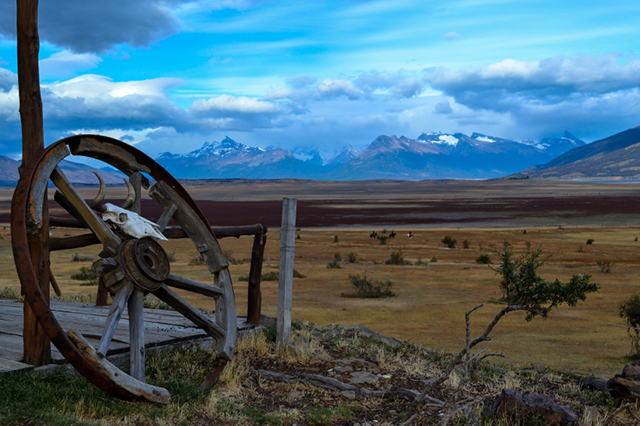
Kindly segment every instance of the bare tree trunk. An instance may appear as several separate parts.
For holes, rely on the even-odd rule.
[[[17,0],[17,22],[18,74],[20,105],[20,111],[22,130],[23,156],[21,170],[28,166],[35,160],[39,158],[44,149],[43,119],[38,62],[39,45],[38,24],[38,0]],[[37,366],[49,363],[51,359],[50,342],[37,321],[29,305],[24,303],[24,361]],[[40,283],[40,288],[47,301],[50,295],[49,284],[49,277],[50,271],[48,241],[49,232],[48,213],[45,192],[45,201],[43,205],[43,221],[41,229],[29,238],[30,251],[35,271]]]

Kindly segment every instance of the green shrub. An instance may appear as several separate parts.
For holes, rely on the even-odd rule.
[[[463,249],[469,249],[470,247],[470,241],[468,240],[464,240],[463,243]]]
[[[588,245],[592,245],[595,240],[593,239],[587,239],[586,244]]]
[[[342,268],[341,261],[342,263],[342,258],[340,254],[338,253],[334,253],[334,259],[333,261],[328,263],[327,266],[327,268],[335,268],[339,269]]]
[[[503,298],[510,306],[521,306],[526,308],[527,312],[526,320],[529,321],[537,315],[546,316],[549,311],[563,303],[567,303],[570,307],[576,306],[579,300],[585,300],[587,294],[599,290],[599,285],[590,282],[591,275],[574,275],[570,278],[568,283],[563,283],[558,279],[552,282],[547,281],[537,273],[537,269],[545,263],[552,255],[541,258],[542,248],[523,254],[515,259],[511,244],[505,240],[503,252],[498,252],[500,263],[495,271],[503,276],[500,285],[503,294]]]
[[[11,288],[7,287],[2,288],[4,289],[0,289],[0,299],[9,299],[20,300],[24,300],[23,296],[20,294],[20,290],[18,289]]]
[[[355,294],[347,294],[343,293],[342,297],[371,298],[396,297],[396,295],[391,291],[392,283],[388,280],[384,282],[373,281],[369,280],[366,276],[362,277],[356,274],[357,275],[349,275],[349,279],[355,290]]]
[[[386,245],[387,239],[388,241],[388,236],[384,235],[378,235],[377,238],[380,242],[381,245]]]
[[[401,250],[397,252],[391,252],[388,259],[384,262],[385,264],[396,265],[409,265],[413,264],[409,261],[404,260],[403,255]]]
[[[80,285],[85,285],[89,286],[94,285],[98,285],[99,273],[91,266],[86,267],[81,267],[79,272],[71,274],[70,278],[76,280],[81,281],[85,281]]]
[[[441,241],[446,247],[451,248],[455,248],[457,241],[451,237],[447,235]]]
[[[79,255],[78,253],[74,252],[72,255],[72,262],[79,262],[90,261],[94,261],[95,259],[94,257],[84,256]]]
[[[631,296],[622,303],[619,307],[619,316],[624,319],[627,324],[630,328],[628,328],[628,333],[631,340],[631,349],[628,356],[632,357],[636,357],[640,356],[640,330],[637,329],[640,328],[640,294],[636,294]]]
[[[610,273],[612,268],[614,264],[608,261],[597,261],[596,264],[600,269],[600,272],[603,273]]]
[[[261,274],[261,281],[279,281],[279,271],[271,271]],[[294,267],[293,272],[293,278],[306,278],[306,275],[299,273]],[[238,277],[238,281],[249,282],[249,276],[247,275],[242,276]]]
[[[434,256],[433,256],[430,261],[432,263],[437,263],[438,261],[436,257]]]
[[[492,262],[490,256],[487,254],[482,254],[478,256],[475,261],[478,264],[492,264]]]
[[[350,252],[347,259],[349,263],[356,263],[357,261],[357,254],[354,252]]]

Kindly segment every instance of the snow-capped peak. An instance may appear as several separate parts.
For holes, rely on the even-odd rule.
[[[244,152],[255,150],[263,152],[265,151],[264,149],[251,147],[237,142],[226,136],[222,142],[205,142],[202,147],[187,154],[186,157],[197,158],[199,157],[210,156],[222,157],[231,153]]]
[[[419,136],[417,140],[422,143],[430,143],[442,145],[456,146],[460,140],[456,136],[448,134],[444,134],[440,132],[430,132],[428,133],[424,133]]]
[[[497,140],[489,136],[483,134],[477,133],[474,132],[471,136],[471,138],[480,141],[490,143],[495,143],[496,141]]]

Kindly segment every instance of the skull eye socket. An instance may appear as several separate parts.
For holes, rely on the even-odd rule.
[[[126,213],[120,213],[118,216],[119,219],[122,223],[127,221],[128,219],[128,217]]]

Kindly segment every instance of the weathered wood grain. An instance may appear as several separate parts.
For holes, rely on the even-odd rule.
[[[144,308],[144,343],[146,352],[152,347],[179,344],[211,337],[178,312],[173,311]],[[97,346],[102,335],[102,329],[110,310],[110,306],[97,307],[88,303],[67,302],[54,300],[50,303],[57,320],[65,330],[77,329],[92,345]],[[20,362],[22,358],[22,302],[10,299],[0,299],[0,360],[6,360]],[[129,315],[126,309],[122,315],[113,335],[107,356],[129,352]],[[51,355],[53,363],[60,364],[66,362],[57,349],[52,347]],[[240,329],[253,328],[242,318],[238,318],[236,326]],[[233,335],[235,338],[235,327],[231,327]]]

